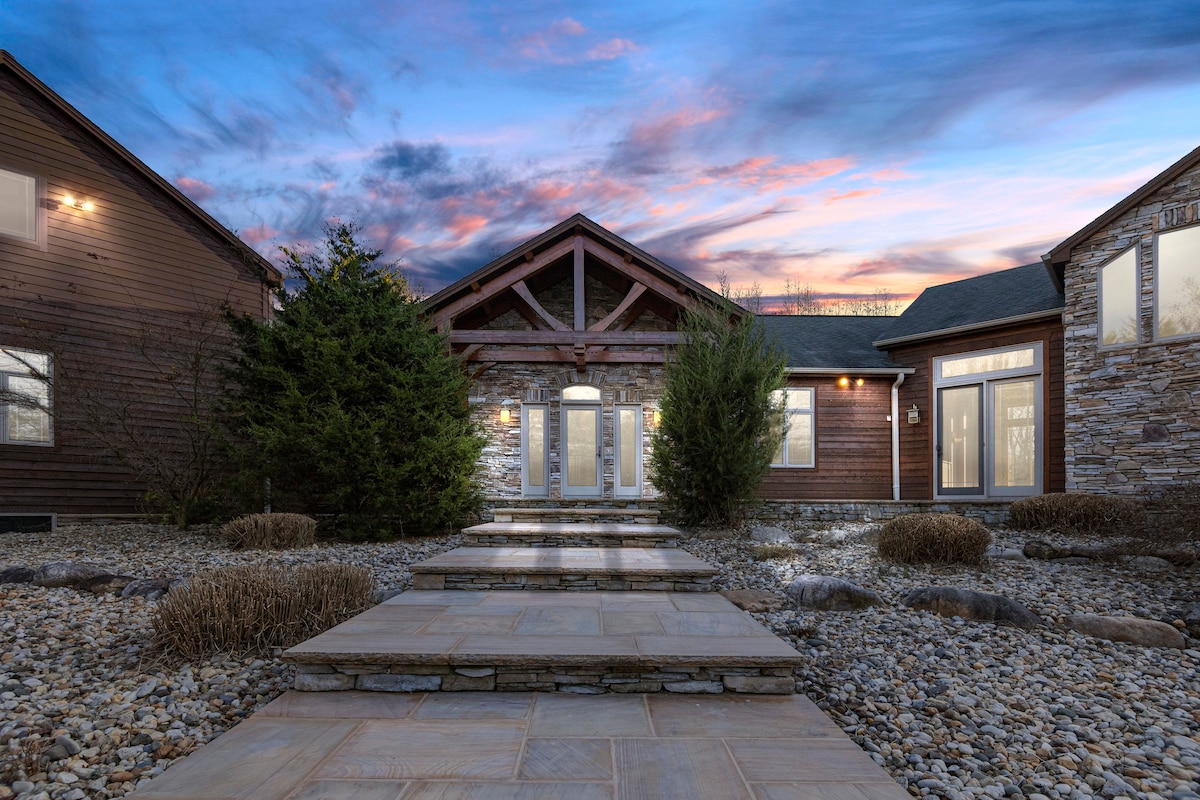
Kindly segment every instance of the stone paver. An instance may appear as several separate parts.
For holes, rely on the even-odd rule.
[[[675,548],[681,535],[679,530],[670,526],[648,523],[599,523],[521,522],[490,522],[463,529],[464,542],[470,546],[492,546],[517,545],[551,547],[575,546],[590,547],[658,547]]]
[[[351,692],[334,695],[290,692],[130,795],[138,800],[550,800],[900,800],[909,796],[805,697],[697,697],[676,695],[607,695],[595,697],[540,693],[382,695]]]

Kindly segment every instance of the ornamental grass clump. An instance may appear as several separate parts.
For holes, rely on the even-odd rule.
[[[220,537],[233,549],[289,549],[307,547],[314,542],[318,522],[308,516],[290,513],[249,514],[227,522],[220,528]]]
[[[1122,538],[1139,535],[1146,522],[1145,508],[1138,500],[1128,497],[1076,493],[1068,494],[1059,493],[1024,498],[1011,503],[1009,525],[1020,530],[1051,531],[1077,536]]]
[[[926,513],[901,516],[885,522],[879,532],[877,550],[880,557],[891,561],[908,564],[952,564],[981,565],[991,540],[991,533],[977,520],[952,514]]]
[[[370,606],[374,582],[369,569],[339,564],[323,564],[295,567],[269,564],[226,567],[198,573],[184,586],[170,592],[159,605],[153,619],[154,642],[160,650],[190,661],[219,654],[241,657],[267,654],[273,648],[289,648],[351,617]]]

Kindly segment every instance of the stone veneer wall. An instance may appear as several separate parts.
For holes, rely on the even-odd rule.
[[[1153,326],[1155,234],[1194,224],[1200,217],[1200,168],[1189,171],[1074,250],[1065,271],[1065,413],[1067,490],[1128,495],[1156,485],[1200,479],[1200,335],[1168,341],[1155,341]],[[1140,311],[1138,343],[1099,348],[1097,288],[1099,267],[1132,245],[1140,245]]]

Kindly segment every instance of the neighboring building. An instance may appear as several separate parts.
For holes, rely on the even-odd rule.
[[[281,278],[273,267],[18,64],[8,53],[0,50],[0,390],[7,401],[0,400],[0,513],[116,514],[138,512],[145,490],[111,453],[83,431],[97,423],[94,400],[108,399],[107,409],[158,443],[164,455],[180,445],[173,427],[185,392],[176,384],[187,376],[161,373],[169,347],[194,348],[201,337],[214,334],[205,327],[221,307],[258,316],[269,314],[269,287]]]
[[[1060,289],[1065,289],[1065,388],[1066,488],[1071,491],[1130,494],[1160,484],[1200,480],[1200,179],[1200,147],[1180,160],[1042,257],[1046,268]]]

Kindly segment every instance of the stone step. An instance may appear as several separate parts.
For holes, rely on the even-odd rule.
[[[719,594],[596,591],[579,593],[412,591],[403,593],[283,653],[283,659],[298,665],[294,688],[305,691],[368,690],[390,692],[441,691],[556,691],[586,694],[643,692],[792,694],[795,689],[794,669],[802,663],[802,655]]]
[[[582,591],[597,590],[700,592],[711,591],[718,569],[680,549],[628,547],[460,547],[411,566],[413,588],[424,590],[458,589],[481,590],[517,589]]]
[[[529,507],[495,508],[492,513],[494,522],[597,522],[643,524],[657,524],[659,517],[659,510],[651,509],[625,508],[612,508],[588,506],[564,506],[560,507]]]
[[[604,523],[517,522],[492,522],[468,527],[462,531],[465,546],[520,546],[553,547],[559,546],[675,548],[682,533],[674,527],[655,524]]]

